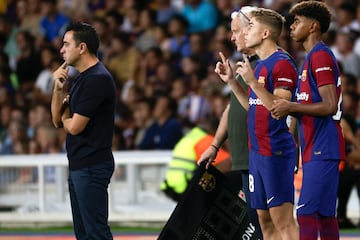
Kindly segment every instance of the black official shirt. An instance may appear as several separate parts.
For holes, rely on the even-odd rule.
[[[69,163],[69,169],[72,170],[84,168],[94,164],[109,161],[113,161],[113,157],[111,149],[114,130],[115,103],[116,91],[114,80],[111,75],[105,67],[101,61],[78,75],[74,81],[70,91],[70,97],[69,101],[71,117],[75,113],[91,118],[83,131],[77,135],[67,134],[66,146]]]

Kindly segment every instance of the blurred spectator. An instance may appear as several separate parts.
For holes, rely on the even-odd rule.
[[[123,13],[130,9],[134,7],[138,7],[138,5],[137,0],[123,0],[122,3],[121,8],[121,12]],[[140,2],[139,0],[138,2]]]
[[[5,94],[9,95],[8,96],[4,96],[0,96],[0,99],[4,99],[4,97],[5,97],[6,100],[10,100],[10,98],[8,98],[14,96],[15,90],[11,83],[11,72],[10,68],[5,67],[1,67],[0,70],[0,88],[5,90]],[[5,102],[2,100],[0,100],[0,104],[2,104]],[[3,93],[3,92],[4,91],[0,92]]]
[[[143,53],[152,48],[158,46],[158,43],[156,39],[156,19],[157,15],[156,11],[149,9],[142,9],[140,13],[140,17],[139,21],[140,31],[141,31],[134,43],[135,48],[142,53]]]
[[[341,32],[350,32],[350,30],[354,30],[359,31],[360,29],[355,29],[356,25],[356,16],[357,6],[356,1],[352,1],[346,0],[348,1],[343,1],[336,9],[336,21],[338,26],[338,30]]]
[[[8,154],[15,154],[15,147],[16,143],[21,142],[27,141],[28,139],[26,132],[27,126],[26,127],[26,122],[22,120],[11,120],[9,124],[7,133],[2,146],[0,152],[1,155]]]
[[[170,19],[168,26],[168,31],[171,37],[169,39],[169,45],[167,51],[169,55],[170,59],[170,60],[174,65],[177,69],[178,68],[182,58],[191,55],[192,51],[189,37],[186,33],[186,30],[188,26],[188,23],[186,19],[180,15],[176,15]]]
[[[352,74],[358,78],[360,77],[360,56],[355,53],[354,50],[355,37],[353,33],[349,32],[348,33],[344,32],[338,32],[336,39],[336,48],[338,53],[337,58],[337,60],[341,63],[343,72]]]
[[[10,96],[8,97],[13,97],[15,93],[16,88],[18,88],[17,82],[16,79],[16,74],[11,70],[9,65],[8,62],[8,57],[5,53],[1,52],[0,53],[0,87],[5,89],[7,94]],[[1,104],[5,101],[1,100],[0,100],[0,104]],[[1,96],[0,99],[3,99],[4,96]],[[15,84],[12,83],[15,82]],[[9,100],[11,99],[6,99]]]
[[[118,138],[118,144],[120,144],[116,147],[121,150],[127,150],[134,149],[135,128],[135,124],[133,115],[133,111],[126,104],[121,101],[120,100],[117,107],[117,111],[118,115],[116,116],[115,123],[115,132]]]
[[[14,103],[15,102],[14,99],[5,88],[6,87],[0,87],[0,104],[3,106],[5,106],[9,104],[10,105]]]
[[[87,2],[89,11],[95,14],[95,15],[99,15],[97,13],[98,11],[102,11],[105,7],[105,4],[106,0],[88,0]]]
[[[218,23],[218,12],[214,5],[210,1],[204,0],[186,0],[184,5],[181,11],[181,13],[189,23],[188,31],[189,33],[200,32],[209,32],[215,29]]]
[[[187,84],[187,83],[184,79],[180,78],[178,78],[173,81],[170,96],[177,101],[178,108],[177,109],[177,114],[182,121],[183,121],[182,116],[187,116],[188,110],[187,111],[188,103],[188,98],[189,90]]]
[[[359,56],[360,54],[360,22],[360,2],[358,2],[356,9],[356,21],[352,24],[351,28],[355,30],[353,31],[357,34],[357,38],[355,42],[354,50]]]
[[[51,123],[50,105],[46,104],[37,103],[30,108],[28,114],[28,125],[27,134],[30,138],[34,138],[35,136],[35,132],[37,127],[43,124],[47,124]]]
[[[178,102],[178,108],[179,110],[179,105],[182,99],[183,99],[187,96],[188,92],[188,88],[186,82],[181,78],[176,78],[172,83],[171,89],[170,96]]]
[[[60,12],[67,16],[67,17],[72,18],[73,21],[86,21],[91,18],[91,14],[88,8],[88,4],[87,1],[81,0],[70,0],[72,1],[66,0],[58,0],[57,7],[59,11]]]
[[[188,82],[190,92],[182,104],[184,104],[181,107],[186,109],[182,109],[179,111],[183,114],[179,116],[183,122],[192,126],[197,124],[202,119],[207,117],[211,110],[209,103],[204,96],[202,96],[200,91],[201,87],[201,82],[204,78],[206,73],[206,69],[200,65],[198,57],[192,55],[188,57],[183,58],[181,63],[182,71],[184,75],[184,79]]]
[[[99,43],[98,56],[101,61],[104,61],[104,56],[108,55],[110,50],[111,50],[111,46],[110,46],[112,35],[115,33],[110,34],[109,24],[104,18],[100,18],[96,17],[92,20],[92,25],[95,29],[98,35],[99,39]]]
[[[148,90],[145,88],[149,88],[149,92],[151,93],[151,95],[147,97],[152,97],[153,90],[151,85],[149,84],[149,80],[155,73],[157,67],[164,59],[163,53],[159,47],[153,47],[138,56],[137,63],[134,76],[134,80],[135,84],[144,89],[145,89],[145,94],[146,96]]]
[[[8,104],[2,104],[0,110],[0,152],[3,147],[6,137],[8,133],[8,130],[11,118],[12,105]]]
[[[24,19],[27,14],[28,10],[27,5],[27,1],[25,0],[17,0],[16,3],[16,21],[19,26],[23,23]]]
[[[126,91],[124,91],[122,92],[121,101],[123,101],[125,105],[129,108],[130,111],[134,112],[136,108],[138,101],[144,97],[144,93],[142,89],[136,85],[133,84],[127,88]],[[119,93],[121,93],[120,91]]]
[[[16,106],[11,109],[10,117],[11,121],[17,120],[26,122],[26,114],[25,110],[19,107],[16,107]]]
[[[15,22],[16,20],[16,0],[8,0],[3,3],[7,6],[6,7],[4,14],[3,12],[3,16],[11,22]]]
[[[210,106],[211,104],[211,111],[210,116],[211,116],[217,120],[220,121],[222,115],[227,105],[229,100],[228,97],[221,95],[223,94],[217,93],[211,97]]]
[[[216,41],[221,40],[231,39],[231,35],[232,35],[230,27],[226,24],[222,23],[224,24],[219,24],[216,29],[215,32],[213,39],[214,40]]]
[[[154,7],[153,7],[155,11],[156,9],[157,15],[157,17],[156,22],[161,25],[166,24],[167,24],[172,17],[178,13],[177,9],[173,6],[171,5],[171,1],[169,0],[154,0],[153,2]]]
[[[140,34],[141,30],[139,18],[141,9],[134,6],[129,7],[125,12],[124,10],[124,18],[123,23],[121,26],[121,30],[130,33],[135,36],[138,36],[136,35]]]
[[[156,25],[155,28],[155,34],[156,40],[166,59],[169,59],[169,51],[168,53],[169,45],[169,40],[170,36],[166,25]]]
[[[59,138],[58,137],[57,131],[52,124],[48,123],[44,123],[37,126],[35,134],[35,139],[34,139],[39,148],[41,154],[43,154],[58,153],[63,152],[62,145]],[[44,168],[45,177],[45,181],[48,182],[55,182],[56,172],[55,174],[56,167],[54,166],[48,166]]]
[[[107,24],[107,30],[108,38],[111,39],[112,37],[113,36],[121,30],[121,25],[122,25],[124,20],[122,15],[116,10],[110,10],[106,12],[104,18]]]
[[[298,2],[298,0],[263,0],[262,2],[263,6],[274,10],[280,13],[284,14],[284,12],[288,12],[289,9],[291,5]],[[253,4],[248,4],[251,5]]]
[[[204,64],[202,64],[200,56],[196,55],[191,55],[186,57],[182,58],[181,63],[181,70],[183,77],[188,83],[191,91],[197,91],[198,89],[199,83],[202,79],[206,77],[207,71],[206,67],[208,66]]]
[[[58,135],[57,131],[53,126],[53,125],[48,122],[47,123],[43,123],[39,124],[36,128],[35,134],[35,138],[34,138],[39,147],[40,153],[59,153],[64,151],[62,147],[62,143],[58,137]]]
[[[342,92],[345,93],[358,94],[357,92],[358,82],[357,78],[352,74],[351,73],[347,73],[343,71],[341,74],[341,82]],[[348,101],[351,102],[353,101]]]
[[[8,121],[6,130],[2,132],[2,142],[1,149],[5,151],[9,151],[5,154],[12,154],[12,151],[16,148],[5,149],[5,150],[2,148],[9,144],[12,145],[13,141],[11,141],[10,131],[10,127],[11,123],[16,121],[20,123],[22,128],[27,123],[26,120],[24,110],[18,107],[9,107],[9,108],[4,106],[2,109],[2,114],[10,114],[7,118],[3,116],[2,121],[3,119],[6,125],[5,121]],[[21,136],[21,141],[25,141],[29,138]]]
[[[16,43],[16,36],[19,29],[15,22],[10,22],[9,19],[1,15],[0,16],[0,32],[5,39],[7,39],[1,44],[4,44],[3,49],[4,52],[8,55],[9,61],[9,66],[10,66],[12,70],[16,70],[16,60],[19,54],[19,50]]]
[[[33,90],[36,79],[43,67],[41,62],[41,58],[39,53],[34,47],[34,37],[27,31],[19,31],[16,37],[16,42],[20,53],[17,59],[16,70],[20,87],[20,91],[27,99],[31,99],[31,95]]]
[[[41,5],[41,9],[43,17],[41,18],[40,25],[40,32],[44,39],[49,42],[53,44],[55,48],[59,49],[62,45],[62,38],[69,23],[70,19],[62,13],[58,11],[57,6],[57,0],[42,0]]]
[[[155,74],[149,78],[149,80],[153,86],[154,93],[155,95],[162,94],[168,94],[170,91],[172,82],[175,77],[175,73],[173,71],[172,66],[169,62],[165,61],[163,61],[158,64],[155,70]]]
[[[213,55],[212,60],[213,58],[213,64],[211,64],[211,67],[215,65],[217,61],[221,61],[220,57],[219,52],[222,52],[226,58],[231,60],[233,63],[237,61],[235,60],[239,60],[234,58],[235,56],[235,47],[233,43],[230,39],[216,40],[214,40],[213,43],[213,48],[212,46]]]
[[[197,57],[199,62],[198,63],[203,67],[207,68],[207,67],[211,62],[212,64],[212,53],[209,48],[209,43],[210,39],[203,33],[192,33],[194,34],[190,34],[189,39],[190,39],[191,55],[192,55]]]
[[[132,45],[129,34],[122,32],[116,32],[111,40],[110,49],[104,57],[103,61],[108,67],[109,71],[113,74],[114,78],[118,81],[118,85],[122,86],[128,81],[133,79],[134,74],[136,65],[136,61],[138,60],[138,53],[136,49]]]
[[[183,7],[184,5],[184,1],[186,0],[171,0],[171,5],[175,7],[175,10],[176,8],[179,12]]]
[[[100,1],[100,3],[97,7],[95,12],[95,16],[98,17],[102,18],[106,16],[108,12],[114,12],[121,13],[121,3],[124,1],[112,0],[105,0],[103,5],[101,2],[103,1]],[[94,2],[93,0],[92,2]]]
[[[151,100],[146,98],[141,98],[136,104],[136,106],[134,110],[134,120],[136,128],[136,133],[134,142],[135,146],[139,146],[145,135],[146,130],[153,124],[154,120],[153,116],[152,115],[153,108],[153,104]]]
[[[42,17],[41,12],[41,7],[40,0],[27,0],[23,1],[17,1],[19,5],[19,2],[24,2],[21,4],[25,5],[26,10],[26,14],[23,17],[20,26],[19,25],[20,30],[23,30],[28,31],[34,36],[36,40],[35,44],[38,48],[42,43],[42,39],[40,35],[40,21]]]
[[[219,23],[222,24],[229,24],[230,21],[231,23],[231,13],[238,9],[239,8],[238,4],[235,5],[233,0],[216,0],[215,3],[219,13]],[[223,36],[227,39],[230,39],[230,37]]]
[[[51,74],[62,64],[64,60],[60,56],[55,48],[50,45],[42,48],[40,52],[42,64],[44,67],[37,77],[34,88],[32,96],[32,100],[36,103],[51,104],[51,99],[53,88],[53,84],[54,80]]]
[[[178,140],[182,137],[183,133],[181,124],[175,119],[177,108],[176,101],[168,96],[164,95],[165,96],[159,96],[156,100],[153,112],[154,122],[146,131],[144,137],[140,143],[137,147],[139,149],[172,149],[175,145]]]

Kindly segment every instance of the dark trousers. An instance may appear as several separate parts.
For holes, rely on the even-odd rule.
[[[108,222],[108,193],[107,191],[110,180],[114,170],[114,161],[110,161],[105,163],[96,164],[90,167],[77,170],[73,170],[69,171],[69,176],[68,180],[70,197],[75,235],[78,240],[108,240],[113,239],[111,231]]]
[[[250,207],[250,201],[249,180],[249,171],[247,170],[239,170],[237,171],[232,171],[226,174],[226,177],[238,187],[237,191],[243,190],[244,194],[245,194],[248,217],[249,217],[249,221],[254,225],[255,229],[254,239],[263,239],[260,225],[258,220],[258,216],[256,210]]]

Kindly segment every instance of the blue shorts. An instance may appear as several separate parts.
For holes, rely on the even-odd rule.
[[[286,202],[294,203],[294,171],[297,154],[296,152],[290,154],[279,156],[263,156],[254,151],[250,150],[249,177],[249,188],[251,196],[251,208],[267,210],[272,207],[279,206]]]
[[[310,161],[302,165],[303,172],[302,187],[298,204],[296,208],[297,210],[297,215],[308,215],[318,213],[323,216],[335,216],[336,211],[337,193],[338,189],[339,169],[339,160],[325,160],[320,161]]]

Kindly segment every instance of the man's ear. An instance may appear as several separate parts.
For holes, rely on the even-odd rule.
[[[80,54],[83,54],[85,51],[87,47],[85,43],[81,42],[83,43],[80,43]]]
[[[263,32],[262,40],[263,39],[267,39],[271,34],[271,33],[270,29],[265,28]]]
[[[310,25],[310,27],[309,32],[312,33],[318,30],[320,30],[320,25],[318,21],[312,21]]]

